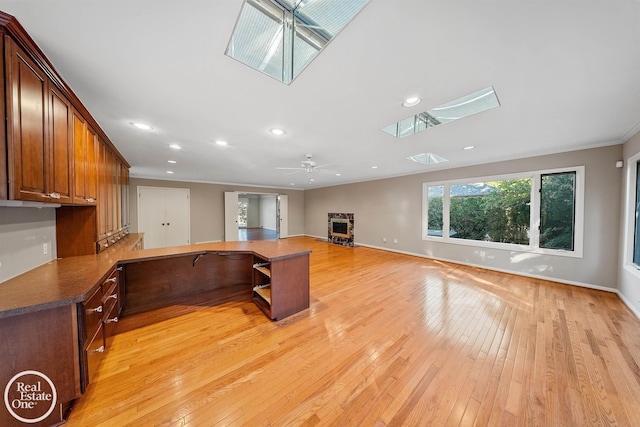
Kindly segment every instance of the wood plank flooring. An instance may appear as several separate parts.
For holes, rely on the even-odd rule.
[[[364,247],[346,248],[304,237],[288,239],[311,248],[311,309],[278,322],[270,322],[251,301],[247,291],[217,303],[215,295],[196,301],[182,301],[173,308],[122,319],[112,345],[87,393],[80,399],[72,412],[67,426],[207,426],[230,425],[263,426],[576,426],[605,425],[640,426],[640,322],[615,294],[376,250]]]

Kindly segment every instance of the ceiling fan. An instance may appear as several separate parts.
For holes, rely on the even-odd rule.
[[[318,165],[315,161],[311,159],[313,155],[309,154],[305,154],[305,160],[301,161],[300,167],[278,167],[275,169],[282,170],[292,170],[292,172],[286,173],[285,176],[286,176],[302,172],[306,172],[310,174],[317,170],[322,170],[320,169],[330,166],[334,165]],[[329,172],[328,170],[324,172]]]

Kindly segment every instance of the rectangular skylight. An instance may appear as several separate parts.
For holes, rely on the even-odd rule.
[[[337,1],[333,0],[244,0],[243,6],[225,54],[289,85],[319,53],[356,15],[368,2],[368,0]]]
[[[406,158],[408,159],[421,164],[428,165],[440,163],[449,161],[448,160],[434,153],[420,153],[422,154],[413,155]]]
[[[500,106],[493,87],[488,87],[481,90],[448,103],[417,114],[385,127],[381,130],[399,138],[411,135],[425,130],[432,127],[460,119],[481,112]]]

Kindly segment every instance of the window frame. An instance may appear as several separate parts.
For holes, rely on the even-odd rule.
[[[640,278],[640,266],[634,263],[634,253],[636,213],[636,195],[637,189],[636,185],[638,180],[638,164],[640,161],[640,152],[629,158],[626,162],[626,179],[625,216],[625,229],[623,241],[624,241],[624,259],[623,263],[625,268],[636,276]]]
[[[488,176],[474,177],[461,179],[424,182],[422,188],[422,240],[426,241],[477,247],[498,249],[577,258],[583,258],[584,222],[585,166],[573,166],[569,167]],[[450,224],[450,189],[451,185],[516,179],[531,178],[530,219],[529,245],[450,238],[449,234]],[[541,176],[558,173],[575,173],[575,201],[574,250],[540,248],[540,234]],[[442,236],[428,236],[428,187],[443,186],[443,229]]]

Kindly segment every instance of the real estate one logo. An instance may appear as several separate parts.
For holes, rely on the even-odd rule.
[[[4,394],[4,399],[5,405],[10,414],[16,419],[25,423],[36,423],[45,419],[51,414],[55,407],[57,399],[57,395],[55,387],[53,383],[47,376],[40,372],[32,370],[28,370],[16,374],[7,384]]]

